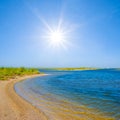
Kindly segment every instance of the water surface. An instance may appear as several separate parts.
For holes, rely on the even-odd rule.
[[[120,71],[113,69],[109,69],[105,70],[97,70],[75,71],[43,71],[50,74],[51,75],[46,76],[38,77],[30,79],[20,82],[15,85],[15,89],[17,93],[25,99],[30,102],[35,106],[42,110],[48,116],[50,120],[65,120],[63,119],[68,120],[66,119],[73,120],[85,120],[94,120],[101,119],[113,118],[117,120],[120,120]]]

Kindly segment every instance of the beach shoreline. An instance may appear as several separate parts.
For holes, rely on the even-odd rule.
[[[31,78],[43,76],[48,74],[38,74],[36,75],[30,75],[22,77],[17,77],[17,78],[6,81],[0,81],[0,114],[0,120],[48,120],[52,114],[49,114],[49,115],[43,112],[43,110],[32,105],[33,104],[27,101],[22,97],[17,94],[14,88],[14,85],[18,82]],[[93,118],[93,120],[114,120],[113,118],[109,118],[95,114],[89,114],[90,110],[89,112],[86,107],[85,110],[82,106],[81,109],[82,110],[85,112],[80,112],[78,113],[84,117],[75,118],[73,119],[79,120],[77,119],[86,120],[87,118],[88,117]],[[53,118],[60,120],[73,120],[72,117],[72,115],[68,116],[65,115],[68,115],[64,113],[65,111],[60,112],[60,110],[58,111],[56,111],[54,115],[53,113]],[[70,104],[70,108],[72,107]],[[69,105],[68,106],[69,108]]]
[[[25,79],[36,77],[46,75],[44,74],[37,74],[35,75],[29,75],[21,77],[17,77],[14,79],[9,80],[5,81],[0,81],[0,87],[1,85],[0,90],[0,120],[48,120],[45,114],[41,111],[25,100],[21,97],[15,92],[14,87],[15,83],[19,82],[23,80],[27,80]]]

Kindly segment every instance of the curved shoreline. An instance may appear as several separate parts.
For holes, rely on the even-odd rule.
[[[17,82],[30,78],[39,76],[43,76],[45,74],[39,74],[35,75],[31,75],[22,77],[15,78],[17,79],[12,79],[8,81],[0,81],[0,120],[48,120],[45,114],[41,111],[28,102],[22,98],[15,92],[14,88],[14,84]]]
[[[23,98],[17,94],[14,88],[15,83],[25,80],[29,78],[31,78],[46,75],[44,74],[38,74],[36,75],[32,75],[21,77],[15,78],[17,79],[12,79],[8,81],[0,81],[0,120],[48,120],[49,116],[48,114],[48,118],[42,111],[42,110],[39,109],[34,106]],[[84,112],[85,113],[78,113],[82,115],[90,116],[95,120],[115,120],[112,118],[104,118],[104,116],[94,115]],[[59,117],[59,114],[63,116],[62,117],[66,117],[65,118],[61,118],[65,120],[68,120],[67,117],[64,116],[64,115],[59,113],[60,112],[57,112]],[[86,120],[86,118],[80,118]],[[71,118],[70,118],[71,120],[73,119]],[[61,120],[61,119],[60,117],[60,120]]]
[[[104,114],[100,113],[102,114],[97,114],[96,111],[98,109],[94,110],[90,109],[85,106],[75,106],[70,103],[68,102],[70,101],[62,101],[58,99],[54,98],[56,97],[51,97],[52,99],[49,99],[46,103],[46,100],[45,99],[40,101],[40,99],[36,99],[36,97],[33,93],[32,99],[30,96],[29,98],[29,92],[31,93],[30,91],[26,92],[27,90],[23,88],[27,86],[22,87],[24,86],[21,85],[25,83],[23,82],[24,83],[19,83],[19,85],[17,86],[19,89],[17,93],[22,93],[18,95],[22,96],[21,97],[32,104],[34,104],[36,107],[37,108],[42,110],[48,117],[48,119],[53,120],[86,120],[90,119],[95,120],[114,120],[114,118],[109,117]],[[28,95],[28,99],[25,98],[23,94],[26,93],[25,96]],[[74,111],[75,109],[79,109],[79,111]],[[33,102],[29,100],[33,100],[35,102]],[[38,107],[40,106],[38,105],[42,106],[43,107]],[[42,109],[42,108],[46,108],[44,109]],[[36,103],[39,102],[38,104]],[[63,105],[63,109],[62,107]],[[35,97],[35,100],[34,98]],[[52,101],[53,100],[53,103]]]

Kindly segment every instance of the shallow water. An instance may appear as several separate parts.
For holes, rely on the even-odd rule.
[[[100,70],[78,71],[43,71],[50,74],[50,75],[30,79],[20,82],[15,85],[15,89],[17,93],[25,99],[30,102],[35,106],[42,110],[48,116],[50,120],[99,120],[103,120],[109,118],[113,118],[117,120],[120,120],[120,71],[112,69],[109,69],[105,70]]]

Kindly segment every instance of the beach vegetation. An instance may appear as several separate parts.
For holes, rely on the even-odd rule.
[[[86,70],[97,70],[101,68],[97,68],[87,67],[81,67],[75,68],[71,68],[67,67],[69,68],[44,68],[42,69],[51,70],[58,70],[62,71],[60,70],[65,71],[73,71]]]
[[[13,79],[17,77],[27,75],[40,74],[39,70],[34,68],[27,68],[21,67],[17,68],[9,67],[0,67],[0,80],[4,80]]]

